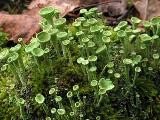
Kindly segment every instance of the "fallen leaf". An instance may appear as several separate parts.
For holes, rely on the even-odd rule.
[[[10,40],[17,41],[18,38],[20,37],[24,39],[25,43],[28,43],[30,39],[35,33],[39,31],[40,27],[39,29],[39,17],[36,18],[28,15],[11,15],[0,13],[0,26],[2,26],[2,27],[5,32],[9,33]]]
[[[10,37],[10,40],[17,42],[17,41],[19,37],[23,38],[25,43],[28,43],[31,38],[34,34],[40,30],[39,22],[41,18],[39,15],[39,10],[43,7],[48,6],[52,6],[60,10],[62,16],[66,15],[67,13],[71,11],[75,8],[79,6],[79,1],[77,0],[41,0],[33,0],[29,6],[28,5],[28,10],[26,10],[22,13],[24,14],[16,15],[12,15],[1,13],[0,14],[0,25],[4,30],[4,31],[8,33]]]
[[[28,9],[31,9],[29,10],[39,7],[50,6],[54,6],[56,8],[60,10],[61,14],[61,16],[65,16],[68,12],[72,11],[72,10],[80,5],[80,1],[78,0],[33,0],[29,6],[28,5]]]
[[[98,8],[101,12],[108,13],[110,17],[111,16],[119,16],[126,13],[127,9],[127,1],[125,0],[100,0],[100,3],[104,3],[100,5],[99,4]]]
[[[90,5],[96,5],[97,4],[101,11],[104,12],[108,12],[110,16],[117,16],[123,14],[127,7],[126,0],[94,0],[96,1],[90,0],[48,0],[33,0],[28,7],[28,10],[26,10],[20,15],[12,15],[1,13],[0,14],[0,26],[2,26],[5,32],[9,33],[10,37],[10,40],[12,40],[16,42],[19,37],[21,37],[23,38],[25,43],[28,43],[31,38],[34,34],[40,30],[39,22],[41,19],[41,17],[39,15],[39,10],[44,7],[48,6],[52,6],[60,10],[61,14],[61,16],[64,16],[75,8],[83,6],[84,7]]]
[[[154,17],[159,16],[160,16],[160,0],[132,0],[133,3],[135,7],[139,13],[140,14],[140,18],[144,20],[148,20]]]

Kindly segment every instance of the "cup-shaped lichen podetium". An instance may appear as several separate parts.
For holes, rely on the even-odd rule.
[[[57,111],[58,115],[62,116],[63,115],[66,113],[65,109],[57,109]]]
[[[74,102],[72,98],[73,96],[73,92],[72,91],[68,91],[66,97],[67,95],[67,97],[69,100],[72,110],[73,111],[75,111],[74,106]]]
[[[9,63],[11,63],[17,60],[19,56],[20,55],[16,52],[13,52],[9,53],[9,55],[7,61]]]
[[[131,21],[133,29],[136,29],[137,27],[141,22],[141,20],[139,18],[133,17],[132,16]]]
[[[34,48],[31,53],[33,53],[31,54],[37,57],[39,57],[43,56],[44,52],[45,53],[43,49],[39,48]]]
[[[80,12],[80,14],[85,14],[87,11],[87,9],[81,9]]]
[[[160,35],[160,17],[154,17],[156,18],[152,18],[151,22],[153,26],[152,31],[153,31],[153,35],[154,34]]]
[[[49,33],[42,31],[43,32],[39,32],[37,35],[37,37],[40,43],[44,43],[48,42],[51,38],[51,35]]]
[[[4,50],[3,48],[1,52],[0,53],[0,61],[6,59],[7,58],[9,54],[9,51],[6,47]]]
[[[79,93],[79,85],[75,85],[73,86],[73,90],[77,95],[77,97],[79,101],[80,103],[81,101]]]
[[[60,56],[60,53],[59,46],[57,38],[57,33],[60,31],[56,28],[54,28],[50,30],[49,33],[51,35],[51,39],[50,40],[52,44],[52,46],[53,46],[55,51],[58,56]]]
[[[52,108],[51,111],[52,114],[55,114],[57,110],[56,108]]]
[[[40,65],[38,60],[37,57],[41,57],[42,56],[46,53],[45,52],[43,49],[39,48],[34,48],[31,52],[32,56],[33,54],[34,61],[38,68],[38,70],[41,74],[42,69],[40,69]]]
[[[46,8],[42,8],[39,13],[40,15],[48,21],[48,23],[53,24],[53,18],[55,13],[55,9],[52,7],[44,7]]]
[[[19,72],[18,67],[16,63],[17,63],[17,58],[18,60],[19,54],[16,52],[13,52],[9,53],[9,55],[7,61],[9,64],[9,66],[16,79],[16,80],[21,81],[22,85],[25,83],[21,78],[22,78],[21,75],[20,70]]]
[[[73,62],[71,53],[69,47],[69,45],[71,41],[68,39],[63,41],[62,40],[62,44],[65,46],[67,54],[69,59],[69,62],[72,66],[73,64]]]
[[[138,37],[140,37],[141,42],[145,44],[146,46],[146,52],[145,50],[146,54],[146,58],[147,56],[149,58],[151,54],[150,52],[150,48],[151,44],[150,44],[152,41],[152,37],[147,34],[142,34]]]
[[[127,57],[130,49],[130,45],[129,40],[126,36],[127,36],[126,32],[123,30],[119,30],[117,33],[117,35],[119,38],[123,46],[125,51],[125,54]]]
[[[21,44],[17,44],[16,46],[10,48],[11,53],[12,52],[16,52],[20,55],[19,56],[18,62],[22,70],[25,71],[25,66],[23,61],[21,48],[22,48]]]
[[[44,102],[45,99],[43,95],[39,94],[37,94],[35,98],[36,102],[39,104],[45,103]]]
[[[97,25],[92,26],[91,24],[90,28],[90,32],[95,36],[94,38],[94,42],[98,45],[102,45],[101,39],[102,35],[101,36],[101,31],[103,31],[103,30],[102,26],[98,25]]]
[[[21,48],[21,44],[17,44],[16,46],[10,48],[10,51],[14,52],[18,52]]]
[[[25,116],[26,117],[25,115],[24,108],[25,100],[23,98],[19,98],[17,102],[19,106],[21,116],[22,120],[26,120]]]
[[[54,26],[59,29],[63,30],[66,22],[66,19],[64,18],[59,18],[54,21]]]
[[[67,39],[68,33],[66,32],[60,32],[58,33],[57,34],[57,38],[59,41],[60,45],[61,45],[64,57],[66,57],[66,50],[65,45],[61,42]]]
[[[146,31],[149,35],[150,31],[150,27],[152,30],[151,26],[152,28],[152,22],[148,21],[143,21],[143,25],[145,29],[145,33]]]
[[[98,54],[107,49],[106,45],[104,45],[100,46],[96,51],[96,54]]]
[[[62,102],[62,97],[60,96],[55,96],[55,100],[59,107],[60,108],[64,108]]]
[[[108,91],[113,89],[114,87],[114,86],[111,80],[109,79],[101,78],[99,81],[98,85],[99,87],[99,93],[100,97],[97,104],[97,108],[99,106],[101,101],[102,101],[103,95]]]
[[[114,88],[114,86],[111,80],[109,79],[101,78],[99,81],[98,86],[99,84],[99,89],[105,89],[106,91],[110,90]]]
[[[128,22],[126,21],[121,21],[118,25],[117,27],[122,30],[123,30],[128,26]]]
[[[142,43],[149,44],[151,42],[152,38],[153,37],[151,37],[147,34],[141,34],[140,37]]]
[[[74,21],[81,21],[79,22],[83,23],[85,23],[83,22],[87,20],[83,17],[79,17]]]
[[[91,25],[95,25],[98,21],[94,18],[91,18],[86,21]]]
[[[76,31],[79,31],[77,32],[81,31],[81,23],[82,25],[81,21],[76,21],[72,23],[72,26],[75,27]]]
[[[31,53],[29,52],[33,51],[34,48],[38,48],[40,45],[40,44],[37,40],[36,42],[32,42],[25,46],[25,52],[27,53]]]
[[[98,85],[98,81],[96,80],[92,80],[90,84],[92,87],[96,87]]]
[[[128,24],[126,21],[121,21],[114,29],[115,33],[116,32],[120,30],[125,30],[127,28]]]
[[[94,13],[92,14],[96,16],[93,17],[97,17],[97,13],[98,9],[97,7],[92,7],[94,8],[89,9],[89,13],[90,12]]]
[[[45,101],[45,97],[41,94],[37,94],[35,98],[35,101],[42,106],[44,111],[45,111],[46,114],[48,114],[48,109],[44,102]]]

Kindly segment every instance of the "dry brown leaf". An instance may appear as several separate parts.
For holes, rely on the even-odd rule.
[[[80,1],[78,0],[33,0],[29,6],[28,5],[28,9],[34,9],[32,8],[42,7],[47,5],[48,6],[54,6],[56,8],[60,10],[61,14],[61,16],[63,16],[67,14],[68,12],[72,11],[72,10],[80,5]]]
[[[99,0],[101,4],[102,3],[105,3],[103,4],[98,6],[98,9],[102,12],[106,12],[110,15],[108,16],[118,16],[126,13],[127,9],[127,1],[125,0]]]
[[[39,27],[38,22],[39,24],[39,18],[37,18],[27,15],[9,15],[0,13],[0,26],[2,26],[5,32],[9,33],[10,37],[10,41],[11,40],[15,41],[20,37],[24,38],[25,42],[27,43],[34,34],[39,31]]]
[[[154,17],[159,16],[160,16],[160,0],[132,0],[133,3],[138,12],[139,12],[140,16],[141,19],[148,20]]]
[[[123,13],[126,9],[126,3],[123,2],[127,0],[94,0],[96,1],[90,0],[49,0],[33,0],[29,6],[28,5],[28,10],[26,10],[20,15],[10,15],[2,13],[0,13],[0,26],[2,26],[3,27],[5,32],[9,33],[10,37],[10,40],[17,41],[18,38],[20,37],[24,38],[24,42],[27,43],[28,43],[31,38],[34,34],[40,30],[39,22],[41,18],[39,15],[39,10],[44,7],[48,6],[52,6],[60,10],[61,14],[61,16],[65,16],[68,12],[72,11],[74,8],[91,4],[107,2],[101,6],[102,10],[102,12],[106,12],[105,9],[105,8],[108,4],[109,7],[107,7],[107,12],[111,12],[110,13],[112,16],[117,15],[123,14]],[[116,1],[121,1],[119,2],[118,2],[115,4]]]
[[[24,11],[24,13],[20,15],[12,15],[1,13],[0,14],[0,25],[4,30],[5,32],[9,33],[10,39],[16,42],[19,37],[21,37],[23,38],[25,43],[28,43],[31,38],[34,34],[40,30],[39,22],[41,18],[40,19],[39,12],[40,8],[47,6],[53,6],[60,10],[62,16],[66,15],[67,13],[71,11],[75,8],[79,6],[79,4],[78,0],[33,0],[29,6],[28,7],[29,10]]]

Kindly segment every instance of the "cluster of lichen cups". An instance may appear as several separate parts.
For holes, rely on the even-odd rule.
[[[35,38],[32,38],[30,43],[27,46],[22,43],[17,44],[16,46],[9,49],[4,49],[0,54],[0,60],[7,61],[5,65],[2,66],[2,71],[6,70],[6,66],[8,65],[16,80],[21,82],[24,89],[27,83],[27,79],[24,72],[30,68],[25,64],[24,57],[28,58],[32,57],[39,73],[43,74],[46,69],[49,69],[53,61],[51,60],[53,55],[56,55],[56,57],[63,57],[67,59],[69,64],[73,67],[76,63],[80,66],[89,87],[91,87],[94,92],[94,103],[96,107],[100,107],[102,101],[104,97],[108,97],[106,93],[118,86],[117,80],[121,79],[122,76],[125,80],[126,90],[125,97],[134,86],[135,86],[135,82],[140,73],[140,72],[151,71],[155,69],[159,68],[159,60],[160,44],[159,40],[160,22],[160,18],[155,18],[150,21],[142,21],[136,17],[131,18],[131,25],[128,25],[128,22],[124,21],[120,22],[114,29],[112,27],[106,26],[104,22],[101,17],[101,13],[98,13],[96,8],[92,8],[89,10],[83,9],[79,12],[85,17],[80,17],[75,20],[72,24],[67,24],[65,18],[59,17],[60,12],[56,9],[51,7],[46,7],[48,8],[43,8],[40,12],[42,19],[41,23],[42,31],[37,34]],[[67,97],[69,101],[70,111],[67,110],[63,104],[63,98],[57,94],[59,88],[55,87],[50,89],[49,94],[53,96],[55,101],[58,104],[50,110],[44,102],[45,98],[42,94],[38,93],[35,98],[35,101],[42,106],[47,116],[46,120],[54,119],[59,120],[74,120],[78,119],[82,120],[84,116],[82,112],[82,109],[85,105],[86,96],[81,97],[79,91],[79,85],[74,85],[72,90],[68,91],[67,95],[64,97]],[[78,57],[76,61],[74,61],[72,51],[74,47],[78,48]],[[42,68],[40,61],[43,57],[49,64],[48,68]],[[24,119],[22,108],[26,101],[20,98],[20,110],[22,115],[22,119]],[[136,28],[141,22],[144,26],[144,29]],[[77,97],[76,102],[73,98],[73,95]],[[96,119],[99,120],[100,116],[97,115]],[[98,65],[101,61],[101,67]],[[133,74],[129,74],[132,70]],[[154,49],[152,48],[154,45]],[[50,70],[52,71],[52,67]]]

